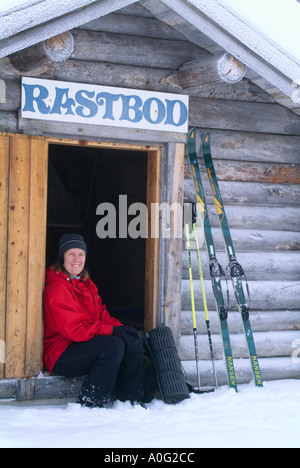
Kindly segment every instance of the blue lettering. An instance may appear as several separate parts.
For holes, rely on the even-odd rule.
[[[43,86],[39,85],[31,85],[23,84],[25,92],[25,103],[23,111],[35,112],[34,103],[35,100],[39,112],[43,114],[49,114],[50,110],[50,106],[47,106],[43,101],[48,98],[49,94],[47,89]],[[34,91],[39,89],[39,95],[34,97]]]
[[[160,124],[164,119],[166,115],[166,113],[165,106],[163,102],[157,98],[149,98],[145,103],[143,107],[144,116],[147,121],[152,124]],[[155,116],[156,114],[156,119],[152,119],[151,114],[151,110],[153,102],[157,104],[157,110],[154,111]]]
[[[56,95],[55,99],[54,104],[50,113],[53,114],[62,114],[61,109],[62,108],[67,110],[64,115],[74,115],[74,113],[71,106],[75,106],[75,102],[74,99],[69,98],[68,94],[69,92],[69,88],[65,89],[61,88],[55,88],[56,92]],[[63,101],[64,96],[65,97],[65,101],[63,103]]]
[[[89,92],[85,90],[81,90],[76,93],[75,98],[78,104],[82,104],[76,108],[76,112],[78,116],[89,118],[93,117],[97,114],[98,110],[98,106],[92,101],[89,99],[85,99],[87,98],[82,95],[84,94],[89,98],[93,98],[95,94],[95,92]],[[89,109],[89,113],[84,113],[85,108]]]
[[[123,107],[122,114],[120,118],[120,121],[125,120],[135,123],[140,122],[143,118],[143,114],[141,110],[143,103],[142,99],[138,96],[131,96],[121,95],[121,96],[123,103]],[[130,113],[135,115],[133,117],[130,116]],[[134,100],[134,103],[131,103],[132,100]]]
[[[103,117],[103,119],[115,120],[113,113],[113,103],[118,101],[120,97],[120,95],[114,95],[110,93],[102,92],[104,93],[99,93],[96,97],[96,101],[99,106],[103,106],[105,103],[105,113]]]
[[[188,118],[188,111],[186,106],[182,101],[176,100],[173,101],[166,99],[167,107],[167,116],[166,120],[164,124],[167,125],[172,125],[176,127],[180,127],[185,124]],[[177,118],[178,122],[176,124],[174,115],[175,113],[175,107],[178,103],[180,109],[179,118]]]

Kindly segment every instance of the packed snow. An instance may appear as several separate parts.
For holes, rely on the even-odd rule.
[[[212,448],[216,447],[245,448],[300,448],[300,380],[286,380],[274,382],[267,382],[262,390],[250,384],[240,386],[238,394],[224,386],[213,393],[201,395],[194,394],[188,399],[177,405],[166,405],[160,400],[155,400],[145,408],[138,406],[132,407],[130,403],[115,402],[112,409],[91,409],[82,407],[74,403],[58,406],[31,406],[21,407],[10,405],[0,406],[0,448],[150,448]]]

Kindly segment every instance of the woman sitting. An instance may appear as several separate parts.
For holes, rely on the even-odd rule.
[[[69,377],[86,376],[77,401],[82,405],[94,407],[102,407],[110,401],[113,389],[117,399],[122,401],[141,402],[143,398],[143,344],[140,335],[134,328],[122,325],[118,320],[111,317],[102,302],[96,286],[91,280],[85,268],[87,249],[84,239],[79,234],[64,234],[61,238],[59,244],[59,261],[48,269],[46,273],[46,284],[43,297],[44,303],[44,363],[49,372],[62,376]]]

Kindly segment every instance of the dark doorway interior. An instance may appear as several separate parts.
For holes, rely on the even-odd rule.
[[[120,239],[118,235],[119,203],[119,195],[127,195],[128,206],[137,202],[147,204],[147,152],[128,151],[53,144],[49,146],[48,195],[47,230],[47,244],[46,261],[48,267],[57,260],[57,247],[60,236],[65,232],[76,232],[83,235],[88,246],[87,268],[103,300],[111,314],[126,324],[130,324],[142,329],[144,320],[145,260],[146,239],[133,239],[129,237]],[[99,239],[96,233],[96,226],[101,217],[96,215],[96,209],[100,203],[110,203],[116,207],[117,239]],[[128,223],[135,216],[128,216]]]

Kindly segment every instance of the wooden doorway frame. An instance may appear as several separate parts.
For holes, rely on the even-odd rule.
[[[6,365],[0,364],[0,379],[31,377],[39,374],[42,366],[43,318],[42,309],[42,293],[44,285],[47,219],[48,156],[50,144],[100,148],[130,151],[148,152],[147,200],[149,223],[151,227],[151,203],[160,203],[161,169],[162,147],[149,145],[86,141],[71,139],[10,134],[0,134],[1,166],[1,182],[0,189],[2,208],[0,215],[0,243],[1,265],[0,316],[0,339],[4,339],[6,346]],[[158,322],[159,290],[159,257],[160,237],[146,239],[145,312],[144,324],[145,330],[154,329]]]
[[[99,148],[115,150],[144,152],[148,153],[147,176],[147,197],[148,219],[149,234],[146,243],[145,274],[144,329],[147,331],[151,330],[157,326],[158,317],[157,306],[158,308],[159,285],[159,237],[151,238],[151,206],[155,203],[160,203],[160,187],[161,183],[160,179],[161,155],[162,151],[161,147],[145,145],[119,143],[73,140],[49,137],[44,140],[49,144],[76,146],[91,148]]]

